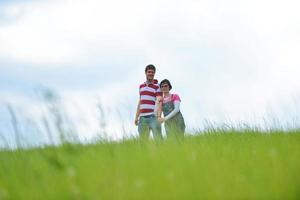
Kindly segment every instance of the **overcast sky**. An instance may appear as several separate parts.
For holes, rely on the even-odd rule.
[[[165,0],[154,0],[150,1],[136,0],[123,1],[119,0],[104,1],[94,0],[50,1],[44,0],[16,1],[0,1],[0,133],[9,139],[9,133],[12,129],[5,105],[10,102],[21,115],[39,119],[43,114],[36,90],[42,87],[50,88],[59,94],[67,113],[76,125],[82,138],[92,138],[99,128],[96,105],[100,101],[105,108],[108,132],[112,138],[122,138],[122,129],[135,136],[136,132],[133,121],[138,95],[138,85],[145,80],[144,69],[147,64],[152,63],[157,67],[157,76],[159,80],[167,78],[173,83],[173,91],[182,97],[182,110],[189,129],[203,128],[206,119],[214,122],[261,124],[266,120],[277,118],[280,122],[292,124],[300,113],[300,83],[299,79],[300,69],[300,2],[295,0],[249,0],[244,1],[232,0],[225,1],[217,0],[187,0],[183,1]],[[30,135],[23,136],[30,141],[37,137]]]

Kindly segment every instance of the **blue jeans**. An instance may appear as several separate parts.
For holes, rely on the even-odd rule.
[[[139,134],[141,138],[148,139],[150,135],[150,130],[152,130],[153,135],[154,139],[162,139],[162,137],[161,124],[160,124],[155,116],[156,115],[151,115],[147,116],[141,116],[139,120],[138,129]]]

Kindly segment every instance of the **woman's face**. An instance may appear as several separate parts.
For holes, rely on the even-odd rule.
[[[169,85],[165,83],[164,82],[161,86],[161,91],[164,92],[169,92],[170,90]]]

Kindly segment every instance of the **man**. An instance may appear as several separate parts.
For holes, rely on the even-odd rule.
[[[161,117],[158,114],[159,111],[156,108],[157,104],[161,104],[162,94],[158,82],[154,77],[155,75],[156,69],[154,65],[151,64],[146,66],[145,71],[146,78],[146,82],[140,85],[139,90],[139,94],[140,96],[135,118],[135,123],[138,127],[138,131],[141,138],[149,138],[151,129],[153,134],[154,139],[162,139],[161,125],[158,121],[157,117]]]

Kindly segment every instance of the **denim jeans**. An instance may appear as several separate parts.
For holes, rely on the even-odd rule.
[[[139,134],[141,138],[148,139],[150,135],[150,130],[152,130],[153,135],[154,139],[162,139],[162,137],[161,124],[160,124],[154,114],[150,116],[141,116],[139,120],[138,129]]]

